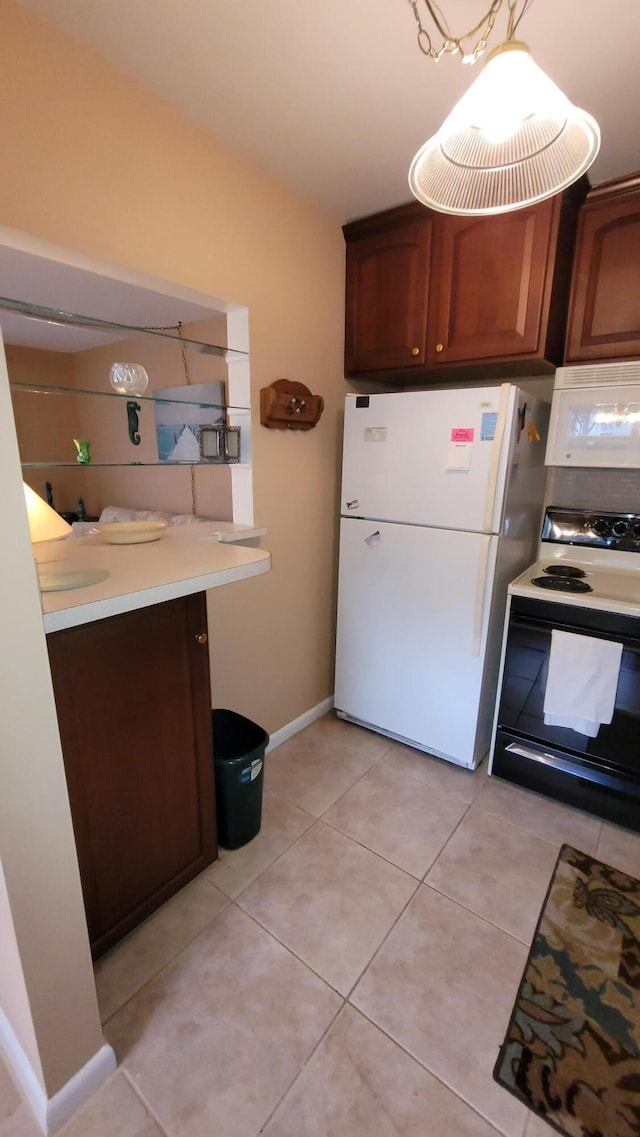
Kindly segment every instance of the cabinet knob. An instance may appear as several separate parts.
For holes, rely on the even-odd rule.
[[[419,347],[413,347],[411,350],[411,355],[416,356],[420,354],[420,350]]]
[[[208,642],[208,636],[206,632],[201,632],[195,635],[197,644],[203,645]]]
[[[441,353],[443,350],[444,345],[442,343],[438,343],[435,348],[436,352]]]

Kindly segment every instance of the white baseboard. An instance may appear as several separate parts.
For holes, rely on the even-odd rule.
[[[35,1117],[36,1122],[46,1137],[57,1132],[115,1071],[117,1064],[113,1049],[107,1042],[53,1097],[48,1098],[44,1089],[25,1053],[5,1013],[0,1009],[0,1046],[4,1052],[11,1071]]]
[[[266,750],[267,754],[301,730],[331,710],[333,706],[333,696],[331,696],[280,729],[270,736],[270,742]]]

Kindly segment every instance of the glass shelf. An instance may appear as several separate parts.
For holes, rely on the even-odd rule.
[[[131,336],[141,334],[170,340],[185,347],[192,348],[202,353],[220,357],[228,361],[248,358],[248,352],[238,350],[194,339],[180,334],[178,327],[148,327],[121,323],[34,304],[24,301],[0,296],[0,310],[14,315],[58,325],[75,327],[103,333],[112,337],[117,333],[123,336]]]
[[[219,410],[222,414],[233,413],[248,413],[249,408],[222,403],[185,398],[171,398],[160,395],[123,395],[111,390],[99,390],[87,388],[65,387],[33,383],[21,383],[10,381],[11,390],[18,393],[22,392],[34,394],[68,396],[86,396],[111,399],[122,403],[128,400],[132,400],[137,402],[168,406],[185,406],[204,409]],[[186,384],[183,390],[188,391]]]
[[[209,401],[206,396],[219,400],[224,397],[225,387],[222,381],[193,385],[199,397],[190,397],[190,387],[157,388],[156,394],[123,395],[111,390],[68,387],[10,381],[22,467],[28,469],[153,466],[205,466],[242,463],[243,428],[248,433],[250,410],[246,407],[230,406],[220,401]]]
[[[93,460],[89,463],[83,463],[68,461],[21,462],[22,469],[39,469],[70,468],[81,470],[96,468],[125,468],[138,467],[143,468],[154,467],[175,467],[204,466],[230,464],[222,461],[186,459],[182,460],[159,460],[154,461],[108,462],[98,462]],[[233,465],[243,465],[243,463],[234,461]]]

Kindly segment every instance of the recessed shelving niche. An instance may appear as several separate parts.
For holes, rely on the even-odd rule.
[[[250,407],[230,405],[226,400],[226,365],[248,358],[248,353],[196,337],[190,328],[154,328],[123,324],[0,297],[0,324],[8,319],[15,342],[20,342],[15,321],[43,321],[52,329],[72,330],[79,338],[76,348],[57,357],[56,382],[30,381],[22,368],[19,380],[10,379],[23,468],[39,469],[59,467],[158,466],[203,465],[235,463],[242,460],[241,441],[242,426],[250,427]],[[121,395],[109,388],[109,366],[115,359],[142,362],[150,377],[149,386],[142,395]],[[78,462],[78,439],[88,443],[89,462]]]

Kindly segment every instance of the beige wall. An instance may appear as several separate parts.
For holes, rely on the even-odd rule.
[[[42,1084],[43,1076],[38,1045],[18,946],[9,896],[3,870],[0,863],[0,1005],[15,1034],[20,1040],[20,1044],[38,1079]]]
[[[12,401],[21,459],[26,462],[47,460],[64,461],[74,457],[73,437],[78,433],[77,409],[74,397],[56,396],[43,397],[27,392],[12,392]],[[68,386],[73,382],[72,357],[65,353],[7,345],[5,351],[8,372],[11,380],[22,385],[31,383],[52,386]],[[78,495],[85,493],[84,471],[62,468],[57,470],[26,469],[23,478],[44,499],[46,480],[52,481],[56,509],[74,510]]]
[[[98,58],[7,2],[1,4],[3,34],[0,38],[0,79],[5,95],[0,111],[5,151],[13,156],[0,185],[0,222],[92,255],[137,268],[249,307],[253,401],[257,408],[259,387],[284,376],[301,381],[325,398],[327,408],[319,426],[309,433],[277,432],[256,427],[254,440],[255,520],[268,527],[274,569],[266,577],[222,590],[211,606],[220,649],[213,673],[220,704],[229,704],[259,720],[271,733],[330,695],[332,684],[333,596],[337,464],[340,409],[343,397],[343,241],[338,221],[294,196]]]
[[[271,733],[331,695],[334,626],[335,528],[341,404],[343,400],[343,244],[339,221],[290,193],[99,58],[5,0],[0,0],[0,124],[5,158],[0,186],[0,223],[70,248],[180,283],[249,308],[254,438],[255,521],[268,527],[274,567],[266,576],[221,589],[211,596],[215,702],[248,713]],[[257,425],[258,389],[283,376],[300,381],[325,398],[326,410],[318,428],[307,433],[269,431]],[[50,1051],[51,1038],[43,1039],[42,1068],[67,1071],[77,1055],[68,1018],[55,1058]],[[30,927],[23,925],[17,938],[22,955],[29,953],[31,934],[43,936],[39,891],[22,899],[32,910]],[[30,834],[34,857],[51,853],[53,819],[39,817]],[[60,774],[55,747],[40,759]],[[24,604],[37,605],[32,578]],[[57,795],[49,807],[57,814],[65,808]]]
[[[6,891],[0,897],[2,949],[0,953],[0,1004],[46,1095],[51,1097],[83,1065],[97,1053],[102,1043],[70,815],[43,629],[39,608],[39,594],[28,529],[4,361],[0,359],[0,422],[4,423],[0,451],[0,514],[4,520],[0,600],[2,647],[0,654],[1,787],[0,798],[0,858]]]

